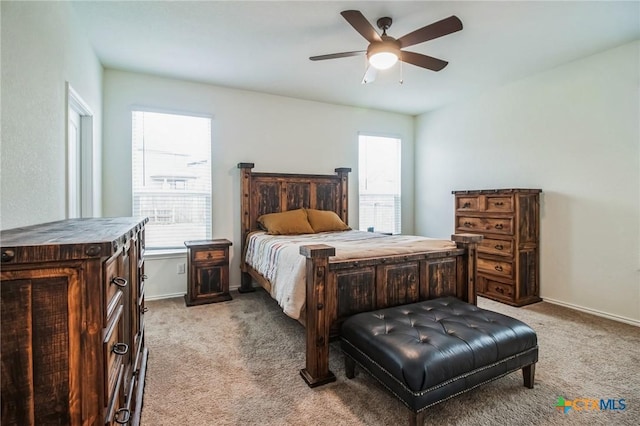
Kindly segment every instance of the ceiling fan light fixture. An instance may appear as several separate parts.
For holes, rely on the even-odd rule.
[[[373,43],[368,47],[367,56],[370,65],[379,70],[384,70],[393,66],[399,60],[400,54],[400,49],[394,42],[384,42],[380,43]]]

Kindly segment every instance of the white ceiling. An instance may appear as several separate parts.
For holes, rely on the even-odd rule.
[[[304,99],[414,114],[419,114],[486,90],[640,38],[640,2],[516,1],[370,1],[364,2],[342,1],[204,1],[196,2],[174,1],[80,1],[72,3],[100,60],[105,67],[146,73]],[[380,73],[374,84],[360,84],[366,66],[364,56],[311,62],[309,56],[366,49],[368,42],[341,17],[340,12],[348,9],[360,10],[373,26],[379,17],[390,16],[394,21],[387,33],[395,38],[454,14],[463,22],[464,30],[406,49],[449,61],[449,65],[439,73],[405,64]]]

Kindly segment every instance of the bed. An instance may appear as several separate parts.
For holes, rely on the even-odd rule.
[[[362,257],[336,254],[336,247],[324,240],[324,232],[319,241],[296,235],[299,253],[304,262],[303,281],[303,310],[297,315],[284,311],[306,326],[306,366],[299,372],[310,388],[334,381],[336,376],[329,370],[329,340],[338,335],[340,324],[348,317],[357,313],[446,296],[454,296],[468,303],[477,304],[475,286],[477,268],[476,246],[483,236],[468,234],[454,234],[450,240],[440,240],[441,247],[418,248],[414,251],[386,252],[377,256],[366,254]],[[290,212],[300,209],[334,212],[344,223],[348,225],[348,180],[349,168],[338,168],[330,175],[253,172],[254,163],[239,163],[241,185],[241,225],[242,257],[240,266],[242,274],[240,293],[254,291],[254,281],[271,294],[274,288],[267,274],[260,272],[245,260],[251,238],[261,233],[257,218],[271,213]]]

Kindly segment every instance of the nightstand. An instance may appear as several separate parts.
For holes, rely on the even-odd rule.
[[[185,297],[186,306],[190,306],[225,301],[233,299],[229,293],[229,247],[233,244],[225,239],[188,241],[184,243],[187,248],[188,274],[187,293]]]

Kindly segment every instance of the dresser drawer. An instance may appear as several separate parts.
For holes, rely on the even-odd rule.
[[[119,256],[115,256],[107,261],[104,269],[105,273],[104,282],[104,304],[103,324],[107,324],[114,311],[120,303],[122,296],[121,288],[124,288],[129,284],[125,278],[118,276],[119,270],[119,262],[123,259]]]
[[[513,196],[496,196],[486,195],[486,212],[503,212],[508,213],[513,212]]]
[[[490,238],[484,238],[478,247],[478,252],[483,253],[503,256],[507,256],[511,257],[513,254],[513,244],[512,240],[501,240]]]
[[[227,248],[213,248],[212,249],[202,250],[195,250],[192,255],[193,257],[193,261],[198,262],[226,263],[227,257]]]
[[[127,344],[122,343],[124,338],[122,317],[124,309],[122,305],[119,305],[113,317],[106,330],[103,342],[103,351],[105,371],[105,403],[108,403],[117,388],[118,376],[123,364],[123,355],[127,353],[129,349]]]
[[[456,199],[456,209],[463,211],[479,211],[479,198],[474,196],[468,196],[470,197],[462,196],[458,196]]]
[[[105,424],[114,426],[118,424],[115,420],[116,420],[116,412],[119,411],[124,402],[123,394],[124,380],[124,365],[120,365],[117,372],[116,381],[115,386],[106,406],[105,415]]]
[[[485,295],[508,301],[512,301],[515,296],[514,287],[512,284],[504,283],[492,280],[489,278],[482,276],[478,278],[481,286],[483,295]]]
[[[486,273],[500,276],[508,278],[512,278],[512,263],[508,261],[504,261],[491,259],[488,259],[482,256],[478,256],[478,271]]]
[[[486,232],[498,234],[511,235],[513,234],[513,218],[476,217],[460,216],[457,219],[456,229],[467,232],[476,232],[481,233]]]

